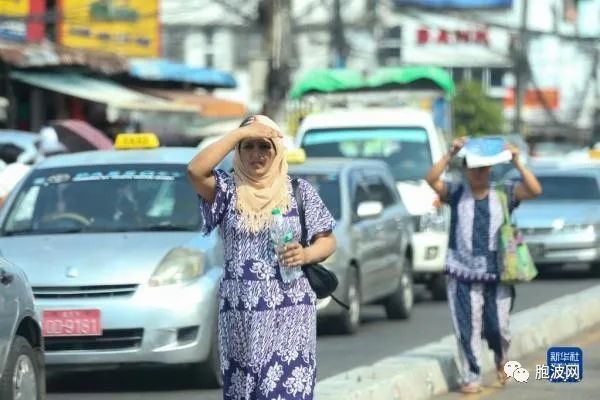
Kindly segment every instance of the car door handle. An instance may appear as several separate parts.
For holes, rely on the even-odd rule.
[[[5,271],[6,270],[0,269],[0,283],[4,285],[8,285],[13,282],[14,278],[13,275],[10,274]]]

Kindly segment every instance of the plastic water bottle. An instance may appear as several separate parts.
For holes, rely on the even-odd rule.
[[[272,211],[273,221],[270,230],[271,238],[275,247],[276,254],[287,244],[292,242],[294,238],[293,231],[282,214],[280,208],[274,208]],[[290,282],[296,279],[302,275],[301,269],[297,267],[288,267],[281,261],[279,262],[281,275],[284,282]]]

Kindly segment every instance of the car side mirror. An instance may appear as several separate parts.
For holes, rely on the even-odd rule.
[[[383,203],[378,201],[366,201],[360,203],[357,208],[357,216],[362,219],[379,217],[383,211]]]

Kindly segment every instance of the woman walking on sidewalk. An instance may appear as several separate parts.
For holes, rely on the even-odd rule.
[[[278,126],[266,116],[256,116],[245,120],[241,127],[228,134],[199,153],[188,166],[189,177],[201,198],[205,234],[218,226],[224,241],[225,267],[219,290],[219,341],[222,369],[224,373],[224,399],[251,400],[263,399],[312,400],[316,376],[316,296],[304,275],[289,282],[283,282],[279,260],[291,268],[322,261],[334,252],[336,244],[333,234],[334,220],[314,188],[304,180],[299,180],[299,186],[305,209],[305,222],[310,246],[303,248],[299,243],[301,231],[296,202],[293,196],[282,138]],[[269,232],[274,208],[279,208],[292,231],[296,241],[288,244],[278,258]],[[234,153],[233,175],[215,168],[232,149]]]
[[[439,196],[451,209],[451,221],[446,268],[448,279],[448,299],[462,363],[462,378],[461,393],[473,393],[481,391],[481,360],[482,332],[494,354],[498,378],[503,385],[508,378],[504,373],[503,369],[510,340],[508,325],[513,293],[513,287],[500,283],[497,247],[499,230],[503,222],[503,206],[495,189],[505,190],[510,213],[524,200],[535,198],[541,194],[542,188],[536,177],[520,162],[518,147],[507,145],[512,154],[512,162],[521,174],[522,183],[506,183],[500,187],[490,185],[490,167],[468,168],[464,165],[465,183],[458,184],[441,181],[441,176],[451,160],[467,142],[465,138],[455,140],[449,153],[433,166],[426,178],[428,183]]]

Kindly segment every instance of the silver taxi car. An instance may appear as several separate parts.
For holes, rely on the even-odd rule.
[[[196,153],[194,148],[159,148],[155,136],[134,135],[117,138],[116,150],[86,152],[52,157],[38,164],[8,199],[0,214],[0,248],[5,255],[20,265],[31,279],[37,310],[41,314],[47,366],[57,369],[90,369],[137,365],[189,365],[190,379],[205,386],[221,385],[216,342],[217,288],[222,272],[222,246],[216,233],[206,237],[199,234],[202,222],[197,197],[187,179],[187,164]]]
[[[45,398],[45,373],[42,335],[40,322],[35,311],[33,295],[26,276],[22,270],[2,257],[0,257],[0,400],[40,400]]]
[[[539,197],[523,204],[515,210],[513,216],[518,226],[522,231],[536,265],[541,270],[559,266],[569,263],[588,263],[594,271],[600,272],[600,169],[596,167],[554,167],[533,169],[543,188],[543,194]]]
[[[360,324],[361,304],[383,304],[389,319],[406,319],[410,316],[414,300],[411,239],[413,230],[413,220],[403,204],[399,194],[395,189],[394,179],[386,164],[382,161],[316,158],[309,158],[304,162],[295,162],[294,157],[288,156],[290,176],[305,179],[315,187],[336,221],[335,235],[337,240],[337,251],[323,264],[336,273],[339,283],[335,296],[350,306],[348,312],[329,298],[321,300],[318,305],[318,316],[337,319],[336,326],[340,332],[348,334],[356,332]]]

